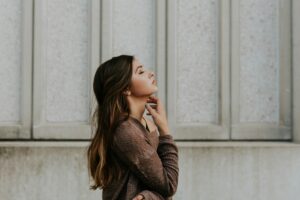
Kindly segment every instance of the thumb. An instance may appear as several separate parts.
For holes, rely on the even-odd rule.
[[[153,109],[150,105],[146,104],[145,106],[146,108],[152,116],[156,116],[156,114],[157,114],[155,109]]]
[[[137,196],[132,199],[135,200],[142,200],[143,198],[143,196],[141,195],[137,195]]]

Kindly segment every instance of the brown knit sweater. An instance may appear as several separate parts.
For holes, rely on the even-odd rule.
[[[159,133],[157,129],[150,132],[142,125],[140,121],[130,116],[127,121],[122,122],[117,128],[114,135],[113,146],[113,153],[120,162],[120,164],[125,169],[121,180],[116,181],[102,191],[102,200],[132,200],[136,195],[140,194],[144,196],[146,200],[171,200],[177,189],[179,168],[178,167],[178,149],[173,139],[172,135],[159,136]]]

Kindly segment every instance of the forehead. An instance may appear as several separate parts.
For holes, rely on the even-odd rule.
[[[133,70],[135,70],[138,66],[142,65],[139,60],[135,58],[133,61]]]

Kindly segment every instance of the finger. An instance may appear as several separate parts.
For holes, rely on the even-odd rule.
[[[157,104],[152,104],[146,103],[148,104],[145,104],[146,109],[147,107],[150,108],[156,108],[157,106]]]
[[[157,105],[150,105],[151,107],[155,109],[156,107],[157,109]]]
[[[150,99],[153,99],[158,98],[153,95],[149,96]]]
[[[156,103],[158,101],[154,99],[147,99],[147,102],[150,103]]]
[[[160,99],[157,98],[156,101],[156,108],[158,113],[160,113],[163,108],[162,109],[162,104],[160,100]]]
[[[155,101],[159,101],[160,99],[159,98],[154,96],[151,96],[147,99],[150,100]]]
[[[156,97],[152,96],[151,95],[147,101],[148,103],[161,104],[160,99]],[[160,108],[160,105],[159,106]]]
[[[158,98],[156,97],[152,97],[152,96],[147,99],[147,100],[156,102]]]
[[[143,196],[139,195],[135,197],[134,196],[133,200],[142,200],[143,198]]]
[[[148,111],[152,116],[156,116],[156,114],[157,114],[155,109],[154,109],[150,106],[147,104],[146,103],[146,108]]]
[[[148,103],[154,103],[155,107],[155,109],[157,112],[158,113],[162,113],[163,111],[161,110],[163,110],[161,102],[159,99],[160,98],[156,98],[154,99],[149,99]]]
[[[158,101],[155,99],[147,99],[147,102],[152,103],[156,103]]]

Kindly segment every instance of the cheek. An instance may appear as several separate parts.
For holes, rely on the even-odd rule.
[[[132,93],[138,96],[139,95],[146,95],[150,93],[153,93],[155,88],[154,89],[154,85],[151,84],[149,80],[143,79],[136,79],[132,81],[131,89]]]
[[[132,81],[132,90],[136,92],[143,90],[146,86],[147,88],[147,82],[146,84],[145,80],[141,79],[136,79]]]

